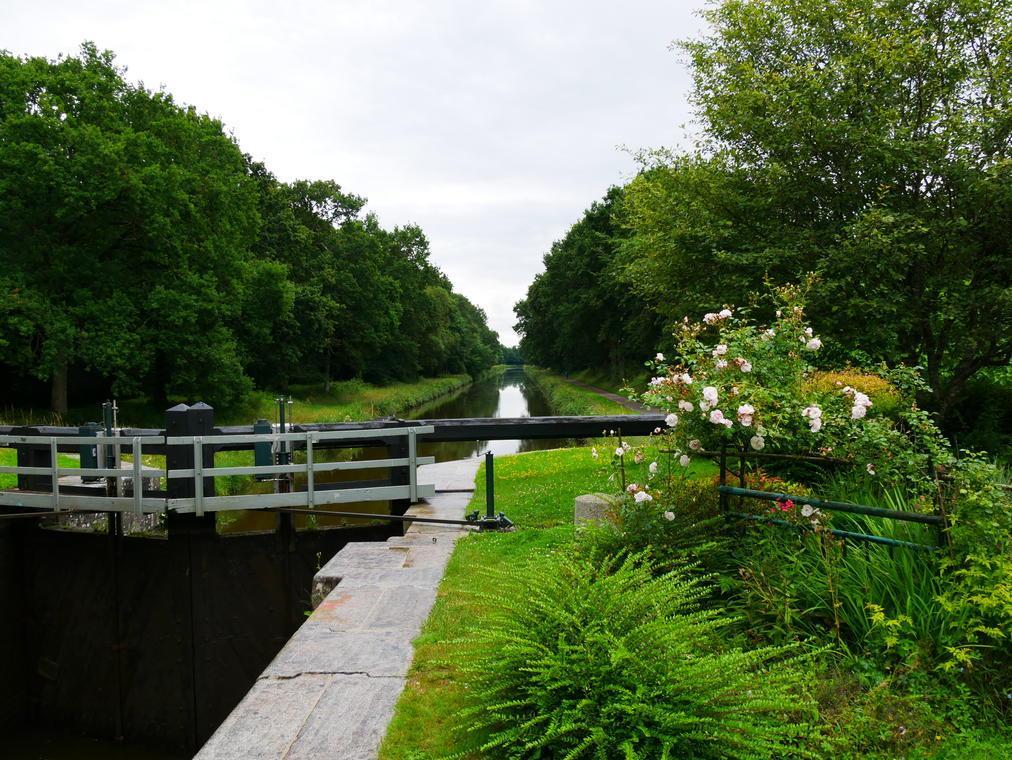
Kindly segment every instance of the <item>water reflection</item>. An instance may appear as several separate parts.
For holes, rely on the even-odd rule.
[[[536,416],[550,416],[552,411],[544,395],[521,368],[511,368],[501,375],[479,381],[450,396],[439,399],[412,412],[407,419],[450,419],[484,417],[514,418]],[[556,448],[573,444],[571,440],[561,439],[470,441],[449,443],[423,443],[420,447],[422,455],[434,456],[438,462],[482,456],[487,450],[498,456],[528,451]]]

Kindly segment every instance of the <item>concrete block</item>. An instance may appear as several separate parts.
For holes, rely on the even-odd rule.
[[[313,598],[316,609],[264,671],[252,689],[198,754],[199,760],[243,758],[340,758],[348,760],[372,760],[376,755],[404,683],[413,655],[413,639],[418,635],[434,603],[438,586],[456,541],[464,531],[453,526],[413,523],[404,537],[394,537],[383,543],[351,543],[335,555],[314,578]],[[441,488],[472,487],[479,460],[466,460],[420,467],[420,481],[425,482],[421,470]],[[460,519],[470,499],[470,493],[437,494],[430,503],[413,506],[408,514]]]
[[[607,494],[597,493],[577,496],[575,500],[574,513],[574,523],[578,525],[605,521],[611,519],[611,514],[616,502],[616,497]]]

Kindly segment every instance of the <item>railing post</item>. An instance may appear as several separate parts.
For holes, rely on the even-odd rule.
[[[486,484],[486,518],[490,520],[495,518],[494,470],[494,456],[491,451],[487,451],[485,455],[485,464],[486,468],[485,472]]]
[[[169,510],[166,516],[172,577],[172,607],[177,629],[181,633],[180,652],[182,662],[178,672],[186,702],[187,745],[195,749],[201,737],[208,736],[206,696],[215,687],[203,677],[201,651],[205,640],[198,633],[197,621],[205,615],[204,590],[206,554],[214,550],[215,532],[215,517],[214,512],[199,516],[192,513],[179,513]],[[205,404],[199,403],[189,407],[182,403],[166,411],[166,436],[207,436],[213,434],[213,409]],[[166,446],[166,469],[197,469],[193,444],[183,444]],[[196,478],[167,478],[168,499],[195,497]],[[202,447],[201,464],[212,467],[214,454],[212,447]],[[204,496],[215,494],[213,478],[202,479]]]
[[[392,459],[403,459],[409,457],[409,442],[406,434],[392,436],[386,439],[387,445],[387,456]],[[390,472],[390,479],[391,485],[408,486],[410,491],[410,465],[406,467],[391,467]],[[410,498],[391,500],[390,505],[391,514],[403,516],[408,510],[413,502]],[[406,521],[401,523],[403,535],[410,526],[410,522]]]
[[[719,479],[720,486],[726,486],[727,476],[727,447],[726,444],[721,447],[719,463],[720,468]],[[726,493],[721,490],[719,498],[719,506],[720,512],[726,519],[728,512],[728,497]]]
[[[53,463],[50,448],[47,444],[23,444],[16,444],[16,466],[21,467],[52,467]],[[17,489],[45,492],[51,489],[51,479],[45,475],[17,475]],[[11,429],[11,435],[35,436],[43,434],[39,428],[26,426]]]

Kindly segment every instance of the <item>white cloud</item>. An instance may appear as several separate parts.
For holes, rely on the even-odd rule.
[[[483,307],[505,343],[514,342],[512,306],[541,267],[543,253],[609,185],[628,179],[636,165],[618,146],[643,147],[675,144],[688,118],[688,71],[668,43],[694,34],[703,24],[694,14],[703,1],[551,2],[398,2],[361,0],[276,2],[208,0],[204,2],[39,0],[6,0],[0,8],[0,47],[15,53],[52,56],[75,52],[84,39],[115,51],[130,76],[221,118],[247,151],[263,161],[282,178],[334,178],[347,190],[366,196],[384,224],[419,223],[430,237],[434,259],[463,293]]]

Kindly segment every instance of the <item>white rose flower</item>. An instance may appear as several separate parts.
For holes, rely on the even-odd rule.
[[[820,431],[822,427],[822,422],[821,418],[812,418],[809,424],[811,432],[816,433]]]
[[[670,521],[674,521],[675,517],[674,513],[670,511],[663,512],[663,516],[666,520]]]
[[[806,504],[801,507],[801,513],[803,517],[811,517],[815,510],[811,505]]]
[[[728,353],[728,346],[725,344],[718,344],[713,351],[713,356],[722,356]]]
[[[651,462],[648,468],[650,474],[656,474],[658,470],[658,463],[655,461]]]
[[[715,362],[715,368],[719,370],[725,369],[727,366],[727,361],[720,359]]]
[[[684,400],[679,400],[678,405],[679,409],[686,412],[690,412],[694,409],[694,405],[690,401]]]
[[[702,395],[703,399],[712,405],[717,402],[718,396],[717,388],[713,386],[708,386],[703,388]]]
[[[750,440],[750,445],[754,450],[758,451],[763,449],[765,445],[764,438],[760,435],[754,435]]]
[[[678,422],[678,416],[672,412],[665,417],[665,422],[668,427],[675,427]]]
[[[661,362],[665,361],[664,353],[658,352],[655,357],[655,361]]]
[[[732,310],[725,308],[719,312],[718,316],[723,319],[731,318],[732,314]]]
[[[653,497],[645,491],[637,491],[633,499],[638,503],[652,501]]]
[[[683,384],[687,385],[691,385],[693,381],[692,377],[687,373],[683,373],[681,376],[681,380]]]
[[[615,450],[615,456],[619,457],[623,457],[625,453],[625,449],[621,447],[617,447]]]
[[[821,348],[822,344],[821,339],[817,338],[812,338],[807,342],[805,346],[807,350],[812,351],[817,351]]]
[[[639,486],[635,483],[629,483],[626,489],[628,493],[634,493],[638,490]]]
[[[690,463],[691,459],[688,455],[683,454],[679,459],[679,464],[683,467],[688,467]]]
[[[740,370],[744,373],[750,373],[752,370],[752,364],[747,361],[740,364]]]
[[[717,322],[719,318],[716,313],[707,313],[702,317],[705,324],[711,325]]]
[[[874,466],[870,463],[866,464],[866,469],[869,474],[874,476],[876,473]]]
[[[694,451],[699,451],[702,447],[701,442],[697,439],[691,439],[688,444],[689,448]]]
[[[724,420],[723,412],[719,409],[715,409],[710,413],[709,417],[709,421],[713,424],[723,424]]]

